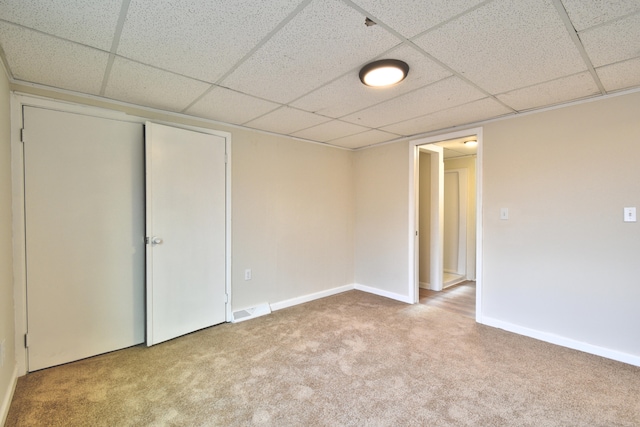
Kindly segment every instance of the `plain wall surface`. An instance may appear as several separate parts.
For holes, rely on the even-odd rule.
[[[15,372],[14,313],[12,235],[12,201],[11,168],[10,119],[10,104],[9,83],[3,67],[0,62],[0,341],[4,346],[4,362],[0,370],[0,425],[4,422],[5,411],[8,411],[8,399],[12,391]]]
[[[640,356],[640,223],[623,223],[623,207],[640,205],[640,93],[633,93],[496,122],[485,124],[483,160],[484,254],[483,316],[631,355]],[[503,207],[509,208],[509,220],[499,220],[499,210]]]
[[[250,307],[265,302],[280,302],[342,286],[353,284],[353,231],[354,205],[352,167],[353,153],[349,151],[241,130],[233,130],[232,208],[233,234],[233,310]],[[245,269],[252,269],[252,280],[244,281]]]
[[[355,282],[360,285],[371,287],[385,292],[408,297],[408,251],[409,238],[408,223],[409,213],[408,209],[409,197],[409,146],[407,142],[401,142],[355,151],[355,195],[356,199],[355,234]]]

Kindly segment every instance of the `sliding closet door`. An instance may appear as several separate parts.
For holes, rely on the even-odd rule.
[[[179,129],[147,122],[145,134],[146,155],[147,275],[147,345],[152,345],[207,327],[224,322],[226,318],[225,250],[226,246],[225,201],[226,176],[225,167],[225,139],[218,136]]]
[[[29,372],[138,344],[144,341],[144,146],[142,125],[38,108],[24,107],[24,139],[28,344]]]

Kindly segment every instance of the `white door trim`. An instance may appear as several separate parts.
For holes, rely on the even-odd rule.
[[[28,365],[27,354],[24,344],[24,337],[27,332],[26,269],[25,215],[24,206],[25,200],[23,147],[21,140],[21,130],[23,126],[23,106],[31,106],[71,113],[82,114],[97,117],[143,124],[152,117],[147,118],[129,115],[123,112],[24,94],[11,93],[11,155],[13,231],[13,252],[15,327],[15,351],[18,377],[26,374]],[[226,322],[231,320],[231,303],[232,299],[231,290],[231,208],[231,158],[232,152],[231,133],[221,131],[154,119],[154,122],[171,126],[224,137],[227,159],[226,168],[226,242],[225,279],[228,298],[226,310]]]
[[[409,235],[408,244],[409,258],[408,290],[409,300],[417,303],[419,299],[419,278],[417,274],[417,258],[418,254],[416,234],[417,230],[416,194],[418,174],[418,160],[419,146],[436,143],[441,141],[475,135],[478,142],[476,172],[476,321],[482,324],[482,284],[483,280],[482,269],[482,231],[482,162],[483,140],[483,127],[478,127],[410,141],[409,160]]]

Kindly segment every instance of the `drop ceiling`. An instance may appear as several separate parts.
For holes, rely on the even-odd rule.
[[[392,0],[55,0],[0,0],[0,54],[14,87],[25,83],[91,95],[346,148],[358,148],[480,121],[640,87],[640,0],[598,1],[570,0]],[[388,89],[367,88],[358,81],[358,70],[371,60],[393,58],[407,62],[411,68],[406,80]],[[367,16],[378,25],[365,26]]]

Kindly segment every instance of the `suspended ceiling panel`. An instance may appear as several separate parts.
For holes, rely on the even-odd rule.
[[[607,91],[614,91],[636,86],[640,86],[640,58],[635,58],[630,60],[603,67],[597,69],[597,73]]]
[[[368,130],[368,128],[361,126],[337,120],[334,120],[294,133],[293,136],[316,141],[326,142],[364,132]]]
[[[14,86],[25,83],[107,98],[347,148],[357,148],[467,125],[488,119],[640,87],[640,4],[639,0],[599,1],[565,0],[400,0],[392,2],[373,0],[119,0],[0,0],[0,56]],[[405,60],[411,68],[408,77],[398,85],[381,90],[362,86],[357,75],[362,66],[381,57]],[[365,26],[365,18],[371,18],[377,25]]]
[[[282,107],[247,123],[247,126],[272,132],[286,134],[292,134],[298,131],[329,121],[331,119],[289,107]]]
[[[376,21],[391,27],[406,38],[411,38],[468,10],[482,2],[482,0],[433,0],[429,1],[419,0],[414,0],[389,3],[376,0],[357,0],[353,2],[369,13],[366,14]]]
[[[581,32],[580,37],[587,53],[596,67],[637,57],[640,55],[640,47],[638,43],[640,39],[640,13],[639,13],[614,22]]]
[[[574,0],[563,0],[562,3],[568,14],[575,29],[581,31],[594,26],[603,24],[640,11],[640,2],[637,0],[596,1]]]
[[[589,72],[583,72],[578,74],[561,78],[520,89],[515,90],[496,96],[500,101],[514,109],[520,111],[535,108],[552,104],[557,104],[581,98],[587,96],[592,96],[598,94],[599,90]]]
[[[11,64],[11,72],[14,78],[22,81],[35,82],[48,86],[76,91],[93,95],[99,94],[109,57],[108,53],[55,37],[48,36],[38,32],[0,21],[0,38],[7,62]]]
[[[291,102],[333,79],[361,65],[397,44],[398,40],[379,26],[368,27],[364,25],[364,18],[361,14],[337,0],[325,0],[312,2],[234,71],[222,84],[227,87],[283,103]]]
[[[224,0],[208,1],[186,0],[131,0],[118,49],[118,54],[145,63],[210,82],[215,82],[249,52],[284,19],[291,13],[300,2],[295,0],[282,0],[266,2],[258,0]]]
[[[345,117],[344,120],[354,123],[372,127],[381,127],[407,119],[428,114],[443,109],[466,103],[484,97],[484,94],[474,87],[456,77],[450,77],[417,90]]]
[[[417,129],[429,131],[452,127],[459,123],[471,123],[495,117],[505,116],[514,112],[492,98],[483,98],[483,99],[436,112],[398,123],[388,126],[382,128],[382,130],[398,134],[409,135],[415,134]]]
[[[292,103],[292,106],[331,117],[338,118],[414,90],[449,76],[451,73],[426,57],[413,47],[406,45],[402,45],[382,57],[402,60],[411,65],[411,78],[400,84],[387,88],[372,88],[362,85],[359,79],[359,70],[354,70],[303,97]]]
[[[145,105],[166,110],[181,111],[197,96],[209,87],[206,83],[128,60],[117,57],[113,64],[109,81],[105,93],[106,97],[122,100],[136,104]]]
[[[112,45],[120,12],[122,1],[118,0],[86,1],[70,0],[45,1],[39,0],[1,0],[0,5],[0,17],[4,20],[11,22],[71,41],[109,51]]]
[[[426,51],[458,71],[467,78],[490,93],[495,94],[508,91],[583,71],[587,68],[551,2],[536,0],[495,0],[419,38],[415,42]]]
[[[235,124],[242,124],[261,116],[280,107],[280,105],[272,102],[260,99],[235,91],[220,87],[214,87],[214,88],[188,108],[186,112],[193,115],[219,121]]]

